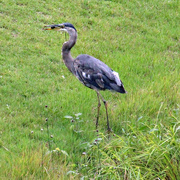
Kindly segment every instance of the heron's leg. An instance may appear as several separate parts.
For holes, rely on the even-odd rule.
[[[101,103],[100,102],[99,93],[100,92],[96,91],[97,92],[98,104],[98,109],[96,123],[96,130],[98,126],[99,114]]]
[[[100,93],[98,92],[104,104],[106,109],[106,113],[107,121],[108,132],[111,132],[111,129],[109,125],[108,113],[107,106],[107,102],[106,101]]]

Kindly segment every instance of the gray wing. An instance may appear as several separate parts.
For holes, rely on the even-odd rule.
[[[78,79],[86,86],[90,88],[100,90],[104,90],[108,89],[109,90],[113,90],[121,93],[125,93],[127,91],[125,91],[122,83],[117,72],[114,71],[101,61],[91,56],[84,54],[85,55],[80,55],[74,60],[74,64],[75,74]]]

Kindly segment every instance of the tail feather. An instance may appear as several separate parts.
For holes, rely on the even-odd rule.
[[[119,86],[116,84],[113,83],[111,84],[110,85],[112,89],[113,90],[120,93],[127,93],[127,92],[124,88],[123,84],[120,85],[122,86]]]
[[[127,93],[125,89],[124,88],[123,84],[119,77],[119,74],[117,72],[113,71],[111,72],[113,73],[115,80],[116,84],[114,83],[111,84],[111,86],[113,89],[114,90],[120,93]]]

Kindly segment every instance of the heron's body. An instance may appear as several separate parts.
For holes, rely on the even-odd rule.
[[[88,55],[84,54],[80,55],[74,59],[72,57],[70,52],[71,48],[75,45],[77,38],[77,32],[73,25],[69,23],[64,23],[62,24],[52,25],[46,26],[46,30],[52,30],[50,29],[59,30],[57,31],[62,30],[67,31],[70,36],[70,37],[69,41],[68,41],[63,44],[62,51],[62,56],[65,64],[72,74],[74,74],[79,80],[82,83],[87,87],[93,89],[97,92],[98,100],[98,114],[96,123],[96,127],[98,125],[99,113],[100,103],[99,94],[100,95],[104,103],[106,108],[108,130],[110,130],[108,118],[107,108],[107,104],[106,102],[100,94],[98,90],[110,90],[115,91],[121,93],[126,93],[122,82],[119,77],[119,74],[111,69],[106,64],[101,61],[100,60]]]
[[[84,55],[79,55],[74,61],[74,65],[75,73],[76,77],[86,86],[92,89],[101,90],[111,90],[116,91],[121,93],[125,93],[121,80],[119,78],[118,73],[109,68],[106,64],[99,60],[91,56],[83,54]]]

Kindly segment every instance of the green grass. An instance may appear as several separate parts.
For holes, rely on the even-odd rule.
[[[91,179],[167,179],[177,180],[180,175],[179,163],[180,159],[180,148],[179,92],[180,82],[179,43],[180,39],[179,22],[179,2],[175,0],[165,1],[154,0],[150,1],[115,1],[79,0],[70,2],[64,1],[26,1],[0,0],[0,14],[1,18],[0,27],[1,44],[0,67],[0,179]],[[106,130],[106,119],[104,107],[101,106],[99,132],[95,132],[95,122],[97,110],[97,104],[96,93],[82,85],[67,69],[61,59],[61,48],[64,41],[68,39],[68,35],[59,32],[41,31],[44,25],[69,22],[75,25],[78,32],[78,40],[76,45],[72,50],[73,58],[82,53],[94,56],[107,64],[120,75],[128,94],[124,95],[107,91],[101,93],[108,102],[110,124],[114,134],[108,136]],[[64,116],[73,116],[68,119]]]

